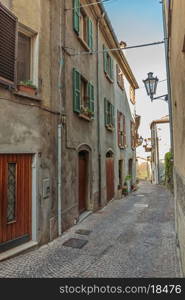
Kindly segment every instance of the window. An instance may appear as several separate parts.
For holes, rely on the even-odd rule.
[[[118,146],[121,148],[125,148],[126,146],[126,128],[125,115],[122,113],[118,111],[117,113],[118,129],[117,128],[118,134]]]
[[[131,100],[132,104],[135,104],[136,103],[135,98],[135,91],[134,87],[130,86],[130,102]]]
[[[73,108],[74,112],[84,115],[86,115],[88,118],[92,119],[94,115],[94,86],[89,82],[75,69],[73,69]]]
[[[16,54],[17,26],[17,18],[7,9],[0,3],[0,82],[6,85],[13,86],[15,86],[16,75]]]
[[[124,88],[124,82],[123,73],[121,69],[117,63],[116,67],[117,79],[118,86],[123,90]]]
[[[17,83],[20,83],[20,81],[31,81],[34,85],[38,86],[38,36],[36,32],[35,32],[23,25],[19,24],[18,33],[18,38],[17,69]]]
[[[136,144],[135,135],[135,125],[133,121],[132,120],[130,124],[132,125],[130,125],[131,129],[131,148],[134,149],[135,149]]]
[[[31,78],[30,79],[31,73],[30,75],[31,61],[31,38],[19,32],[18,35],[18,48],[17,67],[17,82],[30,80]]]
[[[113,130],[115,126],[115,116],[114,107],[105,97],[104,102],[105,118],[105,125],[107,129],[113,131]]]
[[[85,43],[85,47],[86,46],[92,50],[93,48],[93,24],[91,20],[86,13],[84,9],[85,8],[80,7],[80,1],[78,0],[73,0],[73,28],[74,30],[78,35],[81,41]]]
[[[107,50],[105,46],[103,46],[103,50],[104,62],[104,71],[107,77],[112,81],[113,81],[113,60],[109,53],[108,52],[108,48]]]
[[[7,223],[14,222],[16,218],[16,163],[8,163],[8,173],[7,196]]]

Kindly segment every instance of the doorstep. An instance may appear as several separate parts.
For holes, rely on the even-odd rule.
[[[78,220],[77,224],[82,222],[83,221],[90,215],[94,212],[91,211],[86,211],[80,215]]]
[[[4,252],[0,254],[0,261],[2,261],[8,259],[17,255],[31,249],[36,247],[38,244],[37,242],[31,241],[26,243],[11,249]]]

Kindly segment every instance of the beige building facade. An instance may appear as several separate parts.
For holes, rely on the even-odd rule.
[[[183,271],[185,275],[185,241],[184,237],[185,233],[185,157],[184,153],[185,137],[184,133],[185,115],[185,103],[184,99],[185,91],[185,87],[184,83],[185,77],[185,21],[184,17],[185,15],[185,2],[182,0],[175,0],[173,1],[165,1],[166,13],[167,27],[169,42],[169,58],[170,68],[172,100],[173,122],[174,151],[174,188],[175,196],[176,218],[176,223],[177,239],[180,249]]]

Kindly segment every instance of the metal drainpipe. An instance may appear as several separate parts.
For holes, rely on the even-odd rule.
[[[168,37],[166,20],[165,11],[165,7],[164,0],[161,0],[162,6],[163,24],[164,35],[165,47],[166,68],[167,78],[168,96],[169,115],[170,123],[170,134],[171,144],[171,148],[172,156],[174,153],[174,148],[173,129],[173,117],[172,104],[171,85],[170,71],[169,58],[169,41]]]
[[[104,17],[105,13],[103,13],[99,18],[98,16],[97,23],[97,128],[98,146],[98,156],[99,180],[99,205],[101,208],[101,199],[102,201],[101,192],[102,181],[101,178],[101,170],[102,172],[101,164],[102,160],[101,159],[101,151],[100,134],[100,129],[101,131],[100,124],[100,92],[99,75],[100,73],[99,68],[100,64],[99,63],[99,55],[100,57],[99,50],[99,30],[100,20]]]
[[[58,231],[59,237],[62,233],[62,225],[61,208],[61,198],[62,176],[61,177],[62,170],[62,137],[62,126],[60,123],[58,126]]]

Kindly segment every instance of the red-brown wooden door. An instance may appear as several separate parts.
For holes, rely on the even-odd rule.
[[[113,199],[114,195],[114,158],[112,157],[107,157],[106,160],[106,178],[107,194],[107,201],[109,201]]]
[[[0,230],[0,252],[29,240],[31,237],[31,200],[32,194],[31,190],[32,182],[31,183],[32,175],[32,155],[28,154],[0,154]]]
[[[88,153],[87,153],[84,151],[83,151],[79,153],[79,212],[80,214],[86,210],[86,206],[87,188],[87,177],[88,159]]]

